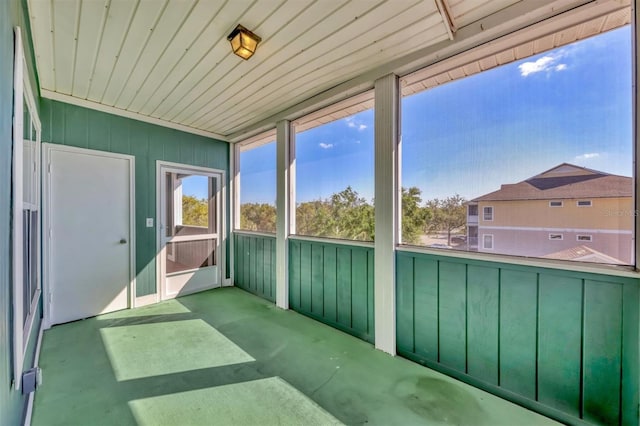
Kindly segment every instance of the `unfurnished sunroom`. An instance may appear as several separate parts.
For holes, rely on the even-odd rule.
[[[619,0],[257,0],[7,0],[0,5],[0,332],[0,424],[441,424],[638,424],[639,346],[636,167],[637,125],[637,38],[635,1]],[[237,27],[258,38],[253,55],[235,41]]]

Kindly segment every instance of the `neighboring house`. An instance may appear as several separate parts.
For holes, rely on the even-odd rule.
[[[606,263],[633,264],[633,252],[632,236],[635,211],[633,207],[633,182],[631,177],[619,176],[564,163],[519,183],[502,185],[500,189],[473,199],[467,205],[467,228],[470,250],[514,255],[578,260]],[[568,253],[583,248],[600,256],[568,256]]]

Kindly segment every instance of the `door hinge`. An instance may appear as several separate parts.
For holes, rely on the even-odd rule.
[[[51,164],[49,161],[48,165],[48,169],[47,167],[48,170],[48,173],[51,173]]]
[[[48,294],[48,303],[49,305],[52,304],[52,294],[50,291]]]

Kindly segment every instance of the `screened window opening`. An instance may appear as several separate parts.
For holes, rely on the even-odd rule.
[[[295,204],[296,208],[294,233],[298,235],[362,241],[372,241],[374,237],[374,173],[373,92],[368,92],[300,119],[294,123],[295,131],[296,181]]]
[[[275,233],[276,229],[276,153],[275,130],[256,139],[242,144],[239,151],[239,178],[238,182],[239,192],[239,207],[240,217],[236,227],[241,230],[271,233]]]
[[[449,68],[442,64],[402,77],[401,126],[402,244],[530,257],[625,265],[635,265],[634,234],[633,168],[631,27],[620,22],[620,27],[591,36],[567,28],[542,41],[534,40],[477,60],[469,56],[469,62],[460,66],[462,56]],[[579,34],[579,40],[569,44],[564,35]],[[584,242],[589,243],[589,255],[581,254]],[[533,52],[532,56],[522,57],[523,52]]]
[[[193,174],[184,174],[172,172],[165,173],[167,193],[167,216],[166,237],[212,234],[216,233],[216,179],[208,176]]]

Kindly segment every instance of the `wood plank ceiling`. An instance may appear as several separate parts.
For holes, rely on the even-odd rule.
[[[206,134],[226,136],[321,92],[395,59],[450,38],[451,32],[517,2],[512,0],[97,0],[28,0],[37,67],[43,96],[116,112]],[[247,62],[231,54],[226,37],[239,22],[262,37],[257,53]]]

